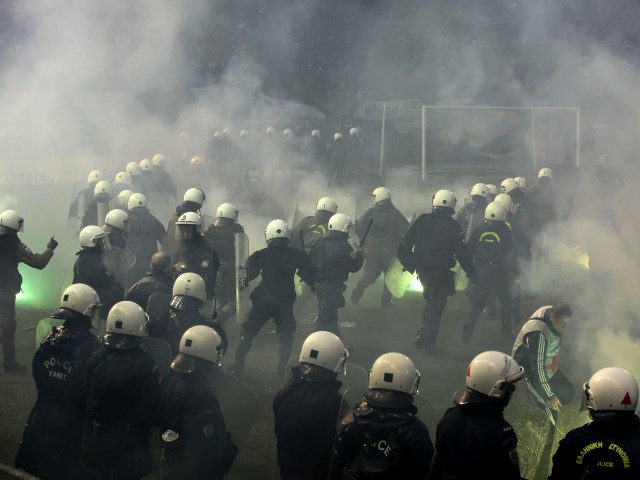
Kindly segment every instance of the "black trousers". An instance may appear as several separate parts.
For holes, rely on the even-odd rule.
[[[396,254],[395,252],[374,251],[366,254],[362,275],[353,291],[352,295],[358,299],[360,299],[367,287],[374,283],[383,271],[385,275]],[[385,284],[383,287],[382,299],[382,303],[387,303],[391,301],[392,295]]]
[[[478,282],[474,284],[470,284],[469,299],[470,305],[467,322],[464,327],[465,333],[470,336],[482,312],[486,305],[490,295],[494,292],[500,303],[500,318],[503,331],[511,332],[512,310],[511,282],[509,273],[503,264],[490,264],[477,267]]]
[[[11,294],[0,293],[0,340],[2,344],[3,354],[5,364],[16,364],[15,347],[15,334],[17,325],[15,317],[16,313],[16,299],[15,295]]]
[[[418,335],[416,339],[416,345],[421,348],[433,346],[436,341],[443,312],[446,306],[448,297],[455,294],[455,285],[454,274],[449,268],[427,272],[419,270],[418,275],[423,288],[423,297],[426,303],[422,313],[422,326],[418,331]]]
[[[346,289],[346,284],[338,281],[325,281],[317,280],[315,283],[315,292],[318,299],[318,315],[317,320],[314,325],[314,331],[328,331],[340,337],[340,332],[338,324],[338,310],[345,306],[345,299],[343,293]]]

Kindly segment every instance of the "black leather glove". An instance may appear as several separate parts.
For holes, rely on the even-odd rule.
[[[52,236],[47,245],[47,248],[53,250],[55,250],[59,243],[55,240],[56,239]]]
[[[212,327],[221,338],[221,343],[219,347],[220,352],[221,352],[223,356],[226,352],[228,347],[228,338],[226,333],[223,327],[219,324],[216,323],[212,325]]]

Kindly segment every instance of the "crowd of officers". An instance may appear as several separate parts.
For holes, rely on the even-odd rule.
[[[576,393],[558,368],[557,357],[564,328],[572,316],[571,306],[561,303],[540,307],[514,337],[512,330],[517,292],[533,249],[540,248],[538,232],[555,219],[552,170],[542,168],[536,186],[529,190],[520,178],[506,178],[499,187],[479,183],[470,188],[471,201],[456,213],[457,199],[450,190],[440,190],[432,197],[432,211],[409,222],[391,201],[391,190],[381,186],[372,191],[373,205],[354,225],[329,196],[319,199],[315,213],[291,228],[284,220],[271,220],[265,230],[266,247],[251,253],[244,266],[247,281],[258,280],[229,372],[242,377],[253,339],[270,318],[275,321],[279,345],[276,373],[282,379],[291,356],[296,320],[293,313],[296,274],[315,296],[318,307],[313,332],[304,342],[299,358],[273,402],[279,471],[283,479],[454,478],[520,478],[516,433],[503,415],[517,383],[524,378],[530,398],[547,413],[552,430],[559,411]],[[73,283],[63,293],[49,333],[39,346],[31,365],[39,397],[29,417],[15,465],[44,479],[102,478],[139,479],[159,467],[162,478],[223,478],[239,452],[227,429],[209,377],[228,348],[224,322],[236,313],[236,237],[243,232],[235,205],[221,203],[210,226],[203,222],[204,191],[189,187],[166,228],[149,212],[147,195],[125,189],[115,194],[99,171],[91,171],[87,190],[79,195],[69,214],[84,209],[78,220],[80,248],[73,270]],[[393,351],[380,356],[371,367],[364,399],[351,408],[342,398],[340,377],[350,352],[340,338],[338,310],[345,305],[344,293],[349,274],[364,270],[350,297],[356,306],[366,290],[397,258],[407,272],[417,272],[426,304],[414,344],[429,356],[440,355],[435,345],[447,298],[455,293],[454,268],[457,262],[469,277],[469,316],[461,331],[461,342],[468,343],[476,323],[492,294],[500,301],[501,335],[515,342],[511,355],[491,350],[474,357],[466,371],[466,387],[453,396],[453,404],[437,425],[434,443],[414,404],[421,376],[410,357]],[[640,419],[635,415],[639,385],[628,371],[612,367],[597,371],[583,386],[583,396],[593,422],[568,433],[553,457],[552,478],[637,478],[640,467]],[[42,255],[33,254],[17,237],[24,224],[18,212],[11,210],[0,213],[2,252],[2,334],[5,373],[23,373],[27,369],[15,359],[15,294],[20,291],[19,262],[44,269],[58,244],[52,237]],[[155,359],[142,348],[148,336],[166,340],[173,359],[169,373],[161,376]],[[106,265],[126,258],[108,252],[133,251],[136,259],[119,279]],[[149,438],[152,427],[160,428],[162,455],[154,459]],[[150,318],[152,296],[163,293],[170,301]],[[382,309],[394,306],[385,285],[381,299]],[[103,193],[119,207],[105,213]],[[106,328],[98,338],[93,332],[100,317]],[[359,242],[348,241],[353,233]]]

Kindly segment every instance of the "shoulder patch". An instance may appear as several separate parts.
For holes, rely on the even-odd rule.
[[[210,424],[206,424],[202,429],[203,435],[208,438],[209,438],[213,437],[214,431],[214,429],[212,425]]]

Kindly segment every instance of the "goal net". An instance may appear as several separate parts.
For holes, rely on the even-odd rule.
[[[423,105],[422,110],[422,163],[423,181],[427,171],[471,170],[496,171],[537,171],[540,167],[559,165],[568,154],[579,164],[580,123],[580,109],[571,107],[471,107],[431,106]]]

